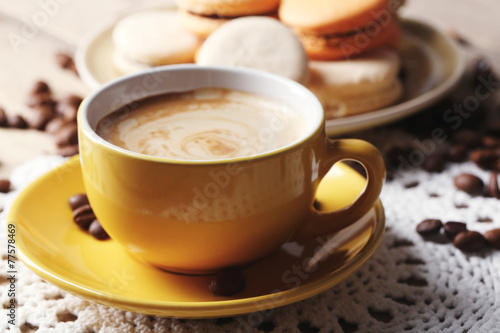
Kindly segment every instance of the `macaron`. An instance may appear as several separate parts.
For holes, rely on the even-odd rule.
[[[206,37],[229,20],[245,16],[276,16],[280,0],[177,0],[181,22],[187,29],[202,37]]]
[[[309,61],[310,77],[308,88],[323,102],[325,109],[325,118],[329,119],[349,116],[373,111],[393,104],[402,96],[403,88],[398,76],[401,63],[399,55],[394,49],[381,47],[348,60],[324,61]]]
[[[304,84],[308,77],[308,59],[301,43],[295,34],[286,26],[275,18],[250,16],[231,20],[223,25],[209,36],[202,45],[196,56],[196,63],[202,65],[236,66],[252,68],[271,72],[291,79]]]
[[[112,36],[115,48],[113,55],[113,62],[117,70],[124,74],[136,72],[150,67],[157,66],[181,63],[190,63],[194,62],[194,55],[200,44],[199,38],[194,34],[186,30],[180,25],[177,11],[171,10],[149,10],[129,15],[119,20],[113,29]]]
[[[317,0],[313,1],[293,0],[282,0],[279,10],[279,18],[293,29],[302,42],[310,58],[318,60],[326,60],[347,59],[380,46],[397,46],[401,34],[401,30],[396,13],[402,1],[388,0],[357,0],[353,1],[337,0]]]

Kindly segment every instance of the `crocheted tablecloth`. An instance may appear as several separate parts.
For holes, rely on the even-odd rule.
[[[470,230],[485,231],[500,226],[500,201],[494,198],[472,197],[454,187],[453,176],[463,172],[477,174],[486,182],[490,174],[471,163],[450,164],[442,173],[430,173],[416,169],[399,175],[385,184],[381,197],[386,213],[386,230],[380,246],[371,258],[353,275],[338,285],[314,297],[255,316],[244,315],[239,318],[226,318],[222,320],[185,320],[154,317],[120,310],[100,305],[64,292],[54,285],[45,282],[19,262],[17,288],[18,296],[17,327],[8,326],[7,307],[9,303],[7,288],[2,288],[0,299],[4,307],[0,330],[10,329],[14,332],[253,332],[446,332],[500,332],[500,251],[487,250],[480,253],[464,254],[450,243],[430,242],[415,232],[415,227],[422,219],[433,218],[466,222]],[[15,191],[1,197],[5,208],[2,214],[2,242],[1,285],[7,286],[5,223],[8,207],[21,189],[41,174],[62,163],[64,159],[57,157],[41,157],[17,168],[12,174],[11,179]],[[386,130],[384,138],[400,137],[396,131]],[[381,132],[373,132],[373,136],[380,136]]]

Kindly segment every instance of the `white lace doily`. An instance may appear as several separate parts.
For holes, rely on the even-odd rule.
[[[185,320],[155,317],[120,310],[100,305],[69,294],[42,280],[18,261],[17,301],[17,326],[8,325],[7,307],[9,303],[6,258],[6,239],[5,224],[8,207],[20,190],[41,174],[65,161],[57,157],[42,157],[19,167],[12,173],[11,181],[16,191],[2,196],[5,209],[1,215],[2,225],[1,301],[3,305],[0,330],[16,332],[72,332],[76,333],[123,332],[321,332],[500,332],[500,251],[486,250],[478,254],[464,254],[449,243],[435,242],[423,239],[414,229],[422,219],[436,218],[466,222],[470,230],[484,231],[500,227],[500,201],[494,198],[472,197],[454,187],[453,176],[463,172],[471,172],[488,181],[489,173],[480,169],[471,163],[449,164],[443,173],[433,173],[417,170],[403,174],[386,183],[381,196],[386,212],[386,231],[378,250],[356,273],[338,285],[318,295],[300,302],[265,312],[213,320]],[[384,138],[398,134],[386,132]],[[373,135],[380,137],[380,132]]]

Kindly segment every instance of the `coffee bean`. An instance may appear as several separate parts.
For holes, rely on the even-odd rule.
[[[65,53],[60,52],[55,55],[55,57],[56,61],[61,68],[66,69],[70,67],[72,65],[73,61],[72,57]]]
[[[64,120],[71,121],[76,121],[77,112],[80,105],[82,101],[81,97],[74,95],[70,95],[64,98],[63,98],[57,102],[56,107],[56,112],[63,117]]]
[[[489,246],[496,249],[500,249],[500,228],[496,228],[498,229],[493,229],[488,231],[484,233],[483,234],[488,246]]]
[[[56,103],[54,99],[48,94],[37,94],[35,95],[29,95],[26,99],[26,105],[32,108],[45,107],[53,108],[54,107]]]
[[[488,185],[488,193],[490,196],[491,197],[495,198],[500,199],[500,191],[498,183],[498,176],[497,172],[492,172],[490,175],[490,177]]]
[[[53,117],[53,112],[50,110],[46,108],[41,108],[43,109],[37,109],[35,113],[29,118],[27,119],[28,127],[34,129],[40,130],[44,130],[44,129],[47,124]]]
[[[7,117],[6,113],[4,109],[0,107],[0,127],[4,127],[8,126]]]
[[[454,178],[454,183],[457,188],[471,195],[482,195],[484,192],[484,182],[478,177],[472,174],[464,173],[459,175]]]
[[[68,201],[70,206],[73,211],[81,206],[89,204],[89,201],[87,195],[84,193],[77,193],[79,194],[72,195],[69,199]]]
[[[482,140],[482,146],[488,148],[496,148],[500,147],[500,139],[497,138],[492,136],[484,136]]]
[[[57,155],[64,157],[70,157],[78,154],[79,152],[79,145],[77,144],[73,145],[67,145],[62,147],[58,147],[57,150]]]
[[[7,117],[7,119],[8,127],[20,129],[26,129],[28,126],[26,120],[20,115],[14,115]]]
[[[45,81],[40,80],[35,82],[31,90],[30,94],[35,95],[41,94],[45,94],[49,95],[51,94],[51,90],[49,86]]]
[[[467,160],[468,154],[468,147],[463,144],[458,143],[452,145],[448,147],[445,153],[446,160],[450,161],[451,162],[463,162]]]
[[[58,131],[68,122],[66,121],[60,117],[56,117],[54,118],[53,118],[47,123],[45,127],[45,131],[51,134],[55,134]]]
[[[449,29],[451,30],[448,30],[447,35],[454,40],[459,44],[463,46],[469,46],[470,44],[463,36],[459,34],[457,30],[453,29]]]
[[[78,74],[73,58],[69,55],[65,53],[57,53],[55,57],[56,57],[56,61],[60,67],[64,69],[73,71],[76,74]]]
[[[455,237],[453,241],[454,246],[464,252],[474,252],[482,250],[486,246],[486,241],[482,234],[478,232],[474,231],[465,231],[458,233]]]
[[[0,179],[0,193],[8,193],[11,189],[11,184],[9,180],[5,179]]]
[[[467,230],[466,224],[462,222],[450,221],[445,223],[443,227],[445,235],[451,240],[453,240],[458,233],[462,232]]]
[[[480,148],[470,152],[469,159],[473,162],[479,167],[485,170],[493,170],[496,166],[499,159],[499,154],[494,149],[488,148]]]
[[[430,155],[426,157],[422,166],[423,169],[428,172],[440,172],[444,170],[445,164],[445,160],[443,156],[441,154],[437,153],[433,153]]]
[[[218,273],[214,278],[210,280],[209,284],[209,288],[211,292],[217,295],[224,296],[230,296],[235,294],[243,290],[246,284],[244,275],[242,271],[235,269],[227,269]]]
[[[403,147],[394,147],[386,152],[385,155],[388,165],[394,167],[398,167],[402,162],[403,161],[407,161],[412,151],[412,149],[411,148]]]
[[[63,147],[69,145],[74,145],[78,143],[78,133],[77,124],[73,123],[67,123],[59,130],[55,133],[55,142],[58,147]]]
[[[476,60],[474,67],[473,77],[474,83],[478,83],[482,84],[482,82],[478,80],[482,76],[484,79],[488,79],[491,75],[492,76],[494,81],[498,81],[498,79],[494,77],[495,73],[493,72],[492,67],[489,61],[484,58],[480,58]]]
[[[73,220],[80,228],[87,231],[90,225],[96,218],[96,217],[90,205],[89,204],[85,204],[73,210]]]
[[[452,140],[456,143],[460,143],[464,145],[468,148],[475,148],[480,146],[482,141],[482,136],[476,131],[469,129],[464,128],[457,131],[452,135]]]
[[[431,235],[439,233],[440,230],[442,226],[442,221],[437,219],[426,219],[419,223],[416,228],[416,231],[420,234],[424,236]]]
[[[95,238],[99,240],[105,240],[110,238],[109,236],[100,223],[96,218],[90,225],[88,229],[89,234],[93,236]]]

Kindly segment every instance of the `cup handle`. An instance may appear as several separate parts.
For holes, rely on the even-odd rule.
[[[334,164],[342,160],[353,160],[362,164],[366,170],[367,178],[367,184],[364,190],[358,198],[349,206],[340,210],[329,212],[318,212],[311,204],[311,210],[309,215],[305,222],[296,230],[292,237],[292,240],[300,240],[336,232],[346,227],[355,222],[369,211],[378,199],[385,179],[386,171],[383,158],[379,151],[371,144],[365,141],[356,139],[343,139],[333,140],[327,138],[327,151],[323,160],[320,157],[318,174],[320,180],[324,177]]]

